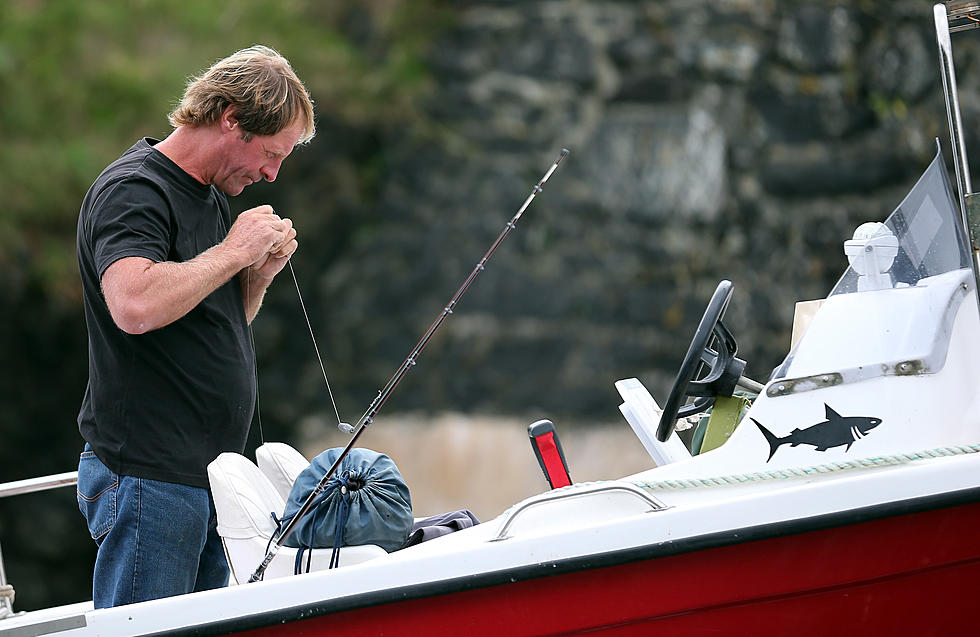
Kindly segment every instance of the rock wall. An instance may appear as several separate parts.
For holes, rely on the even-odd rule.
[[[367,133],[321,129],[336,142],[332,169],[321,159],[306,158],[307,169],[343,173],[342,150],[373,156],[372,187],[337,204],[323,230],[346,239],[298,256],[327,367],[345,420],[354,420],[396,369],[564,146],[570,154],[427,348],[384,409],[486,412],[593,421],[618,419],[614,380],[637,375],[662,401],[717,281],[731,278],[736,292],[728,316],[750,376],[764,381],[786,353],[795,301],[825,296],[846,266],[841,244],[865,220],[881,220],[897,205],[935,153],[937,136],[950,154],[930,5],[919,2],[783,2],[754,0],[633,2],[565,1],[452,3],[452,20],[427,49],[433,84],[409,125]],[[273,354],[284,336],[264,332],[264,391],[292,396],[272,419],[334,418],[306,335],[294,353],[306,363],[299,374],[276,368]],[[955,35],[965,121],[978,114],[975,36]],[[291,289],[280,286],[272,298],[298,334],[306,334]],[[969,126],[969,144],[976,147],[976,129]]]

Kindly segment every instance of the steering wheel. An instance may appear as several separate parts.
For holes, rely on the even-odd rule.
[[[736,358],[737,345],[733,336],[721,321],[733,293],[733,283],[723,279],[718,285],[699,324],[664,406],[657,432],[657,439],[664,443],[674,430],[677,419],[698,413],[714,404],[716,395],[731,396],[746,364],[743,360]],[[695,381],[697,374],[707,367],[708,372]],[[692,403],[681,406],[688,397],[696,397]]]

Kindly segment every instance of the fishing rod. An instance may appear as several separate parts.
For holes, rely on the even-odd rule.
[[[502,242],[515,227],[517,222],[538,193],[542,192],[544,183],[549,179],[568,152],[564,147],[554,163],[535,186],[518,211],[507,223],[505,227],[442,311],[428,328],[414,348],[360,418],[356,427],[340,422],[337,427],[348,433],[353,433],[352,437],[330,468],[317,484],[291,520],[286,524],[267,550],[266,555],[249,579],[249,583],[261,581],[268,567],[299,522],[309,511],[317,498],[326,488],[329,482],[367,427],[372,424],[375,417],[407,372],[416,365],[417,359],[426,345],[463,296]]]

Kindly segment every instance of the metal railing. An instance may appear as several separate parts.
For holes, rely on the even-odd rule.
[[[531,508],[550,503],[576,498],[582,498],[612,492],[624,493],[635,497],[650,507],[647,512],[661,511],[670,508],[658,499],[645,492],[632,483],[618,482],[598,482],[594,483],[583,483],[553,490],[532,498],[514,507],[505,513],[506,517],[498,532],[490,541],[494,542],[509,539],[507,532],[519,515]]]
[[[58,488],[77,485],[77,471],[58,474],[16,481],[0,484],[0,498],[8,497]],[[13,614],[11,597],[5,596],[0,601],[0,619]],[[0,588],[6,587],[7,583],[4,567],[2,548],[0,548]]]

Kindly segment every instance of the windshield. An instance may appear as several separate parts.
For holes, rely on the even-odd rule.
[[[859,228],[854,239],[845,242],[845,251],[851,264],[831,292],[830,296],[886,287],[901,287],[915,284],[921,279],[958,269],[970,267],[968,250],[962,223],[945,170],[941,153],[937,150],[936,156],[922,176],[895,211],[882,223],[868,223]]]
[[[941,331],[946,318],[933,317],[936,326],[927,327],[908,316],[908,308],[916,301],[902,293],[897,298],[881,296],[884,290],[907,289],[912,296],[940,293],[940,282],[951,279],[942,286],[955,285],[959,275],[938,276],[955,271],[969,272],[970,257],[963,224],[947,175],[941,153],[937,147],[937,155],[906,197],[884,222],[870,222],[859,227],[852,237],[842,241],[849,266],[822,305],[826,307],[830,298],[845,295],[876,294],[875,300],[864,303],[856,296],[853,303],[841,298],[833,303],[836,313],[875,311],[877,329],[862,331],[851,344],[846,334],[836,340],[848,354],[833,353],[839,359],[834,366],[825,357],[813,354],[820,347],[810,347],[805,356],[801,350],[802,340],[797,341],[789,355],[772,375],[773,379],[825,371],[839,364],[861,368],[880,363],[885,352],[910,356],[923,348],[922,342],[932,345],[926,332]]]

